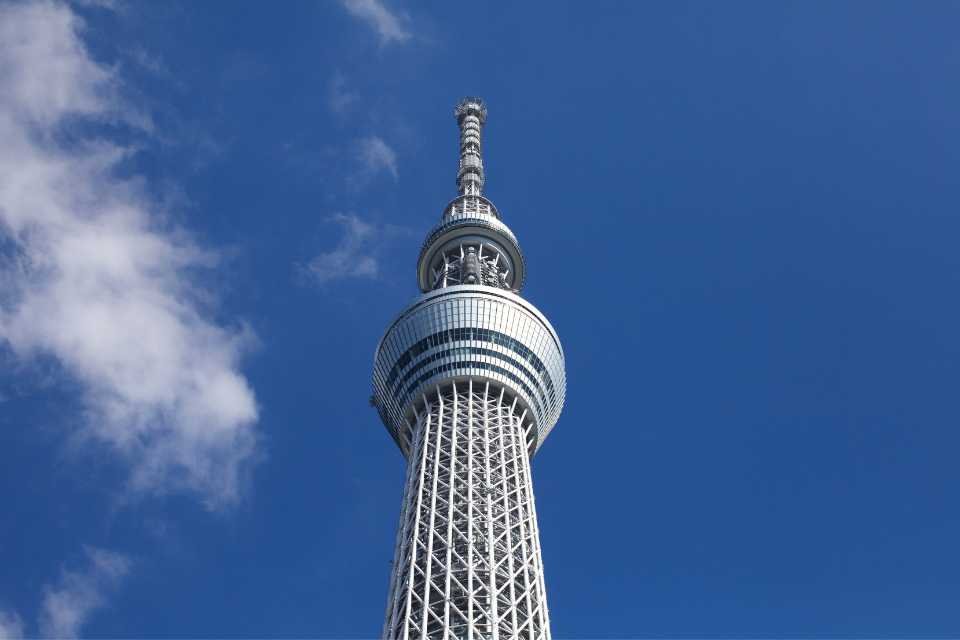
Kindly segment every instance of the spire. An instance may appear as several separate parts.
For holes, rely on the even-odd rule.
[[[439,222],[429,233],[422,247],[418,265],[418,282],[423,292],[455,285],[481,285],[518,292],[522,287],[525,275],[525,262],[517,240],[491,201],[482,194],[485,179],[481,151],[481,131],[487,117],[487,109],[482,99],[468,96],[459,101],[454,111],[460,131],[459,152],[459,169],[457,175],[458,195],[447,204]]]
[[[481,195],[484,182],[484,174],[481,153],[481,129],[486,120],[487,110],[482,100],[477,97],[465,97],[459,103],[454,111],[460,130],[460,151],[459,170],[457,176],[457,183],[460,195]]]

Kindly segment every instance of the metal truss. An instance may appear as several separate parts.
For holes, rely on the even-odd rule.
[[[478,241],[471,243],[459,243],[448,249],[435,258],[436,266],[431,269],[434,289],[463,284],[479,284],[506,289],[510,288],[507,281],[510,272],[507,261],[501,251],[493,243]]]
[[[448,383],[421,397],[414,408],[413,435],[383,636],[387,640],[507,639],[548,640],[550,635],[526,434],[534,425],[507,389],[484,382],[468,380]]]

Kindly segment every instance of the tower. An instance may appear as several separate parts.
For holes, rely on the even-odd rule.
[[[446,206],[440,221],[428,234],[419,255],[417,274],[421,294],[388,328],[375,351],[373,404],[408,462],[395,554],[392,566],[383,637],[388,640],[509,639],[550,640],[550,630],[529,462],[559,418],[565,395],[564,355],[557,334],[543,315],[519,295],[525,276],[525,261],[518,242],[491,201],[482,195],[484,177],[480,134],[488,113],[480,98],[467,97],[454,110],[460,131],[459,195]]]

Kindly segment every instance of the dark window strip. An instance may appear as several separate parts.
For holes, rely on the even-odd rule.
[[[404,375],[400,381],[395,384],[391,392],[395,395],[413,375],[431,363],[443,358],[459,355],[483,355],[505,361],[516,367],[531,377],[531,381],[536,382],[524,368],[521,363],[500,352],[479,347],[457,347],[432,354],[420,361],[408,371]],[[555,402],[555,393],[550,388],[550,400]],[[548,398],[541,392],[540,397],[545,404]]]
[[[527,393],[534,403],[541,416],[545,417],[545,413],[539,400],[526,383],[510,371],[492,364],[480,362],[472,362],[468,363],[459,362],[455,363],[448,363],[435,368],[427,372],[411,383],[398,404],[400,407],[404,407],[413,391],[422,383],[437,374],[456,369],[473,368],[487,370],[502,374],[520,385]]]
[[[430,335],[418,341],[399,357],[393,366],[387,378],[388,385],[392,385],[401,370],[418,356],[431,348],[459,340],[473,340],[497,344],[508,348],[524,358],[534,369],[539,374],[543,375],[546,383],[552,394],[554,390],[554,384],[543,363],[536,354],[520,342],[505,334],[489,329],[465,327],[445,330]]]

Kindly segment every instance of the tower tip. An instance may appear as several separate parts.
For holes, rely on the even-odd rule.
[[[461,195],[477,196],[481,194],[484,181],[483,165],[481,155],[481,130],[485,122],[487,110],[483,100],[478,97],[468,96],[460,100],[454,111],[460,131],[460,153],[459,170],[457,176],[457,183]]]
[[[466,116],[471,114],[477,116],[481,124],[485,122],[487,114],[487,109],[485,103],[481,98],[474,96],[468,96],[461,99],[458,103],[454,111],[455,116],[459,122]]]

